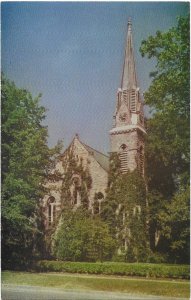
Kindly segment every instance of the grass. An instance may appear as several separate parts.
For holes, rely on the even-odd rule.
[[[124,292],[136,294],[155,295],[174,297],[181,298],[189,298],[189,281],[183,280],[158,280],[134,278],[109,276],[85,275],[70,274],[56,273],[34,273],[24,272],[2,271],[2,283],[5,284],[26,285],[46,287],[54,287],[66,289],[76,289],[104,291],[117,292]]]

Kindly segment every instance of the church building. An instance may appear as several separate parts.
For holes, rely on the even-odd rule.
[[[85,144],[80,139],[77,134],[69,146],[59,158],[46,183],[47,194],[42,201],[42,208],[45,218],[45,227],[47,230],[52,227],[62,210],[68,203],[75,208],[82,205],[94,213],[95,209],[94,201],[97,200],[99,204],[97,208],[98,212],[101,210],[101,205],[104,200],[108,183],[109,160],[109,156],[102,153]],[[129,19],[128,24],[127,39],[125,53],[124,62],[120,87],[117,92],[117,96],[116,107],[113,119],[113,127],[110,131],[111,153],[118,153],[121,163],[121,172],[125,174],[128,170],[132,171],[138,169],[144,178],[144,137],[145,135],[143,106],[137,81],[132,36],[132,25]]]

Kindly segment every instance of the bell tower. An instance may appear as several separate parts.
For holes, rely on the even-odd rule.
[[[144,118],[143,105],[140,94],[140,90],[137,83],[137,78],[135,64],[133,45],[132,34],[132,24],[130,18],[128,22],[127,38],[123,68],[121,81],[121,85],[117,92],[117,98],[116,109],[113,118],[113,127],[110,131],[111,148],[111,152],[118,153],[121,161],[121,169],[122,173],[126,173],[128,170],[132,171],[138,169],[144,177],[144,138],[146,133],[144,126]]]

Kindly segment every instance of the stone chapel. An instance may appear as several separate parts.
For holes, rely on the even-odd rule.
[[[62,196],[64,191],[64,181],[68,180],[69,184],[68,198],[71,204],[74,208],[82,205],[82,189],[86,190],[86,207],[94,213],[94,205],[95,197],[97,197],[99,204],[98,210],[101,210],[101,204],[105,197],[108,180],[109,162],[109,156],[105,155],[82,142],[77,133],[70,145],[59,158],[55,165],[55,169],[51,172],[49,180],[44,184],[47,190],[47,194],[42,201],[42,208],[45,219],[45,227],[47,230],[51,228],[65,204]],[[121,163],[121,172],[125,174],[128,170],[132,171],[136,169],[144,176],[144,139],[145,133],[143,103],[141,99],[140,90],[138,86],[135,64],[132,34],[132,25],[129,19],[128,26],[125,53],[120,87],[117,92],[116,108],[113,118],[113,127],[110,131],[111,153],[118,153]],[[89,182],[83,178],[92,178]],[[83,177],[81,172],[78,171],[83,169]],[[68,167],[70,164],[70,172]]]

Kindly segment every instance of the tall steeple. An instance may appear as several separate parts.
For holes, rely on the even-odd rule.
[[[134,169],[138,168],[143,176],[144,174],[144,133],[145,135],[143,104],[141,100],[139,89],[137,82],[134,54],[133,46],[132,31],[132,24],[129,18],[128,24],[127,39],[125,51],[125,55],[121,81],[121,85],[117,92],[117,98],[116,109],[113,117],[114,121],[112,130],[110,130],[111,146],[111,152],[115,152],[119,153],[121,160],[121,169],[123,173],[127,172],[129,170],[133,171]]]
[[[133,44],[132,33],[132,25],[130,17],[128,23],[127,40],[126,45],[124,62],[122,75],[121,84],[121,89],[125,89],[136,88],[137,86],[137,82],[135,65],[134,54]]]

